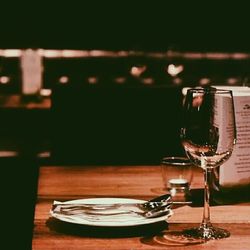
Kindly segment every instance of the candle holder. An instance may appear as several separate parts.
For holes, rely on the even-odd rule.
[[[168,192],[171,196],[174,201],[186,201],[190,200],[190,186],[192,179],[193,175],[192,170],[192,164],[188,158],[182,157],[164,157],[161,163],[162,171],[162,175],[164,187],[164,190]]]

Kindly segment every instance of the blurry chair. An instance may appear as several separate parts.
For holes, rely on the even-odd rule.
[[[17,109],[11,109],[0,107],[0,114],[1,119],[0,128],[0,156],[1,182],[1,236],[1,240],[4,241],[8,249],[31,249],[34,213],[37,191],[38,174],[39,166],[37,155],[37,148],[38,143],[35,135],[39,133],[39,129],[35,126],[40,122],[34,119],[34,115],[39,116],[34,111],[31,116],[27,110]]]
[[[38,169],[38,164],[34,158],[27,154],[13,157],[0,157],[1,178],[1,229],[2,227],[1,234],[2,243],[9,249],[31,249],[33,225],[34,211],[37,191]]]

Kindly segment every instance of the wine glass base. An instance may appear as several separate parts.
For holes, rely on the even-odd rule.
[[[183,231],[167,231],[166,233],[165,231],[162,237],[157,237],[154,239],[163,242],[168,243],[168,245],[187,245],[202,244],[206,242],[203,239],[191,237],[187,236],[183,234]]]
[[[205,227],[199,226],[201,227],[195,228],[187,229],[183,231],[183,234],[187,237],[193,238],[196,239],[202,239],[206,240],[215,239],[219,239],[226,238],[230,236],[230,232],[224,229],[215,227]]]

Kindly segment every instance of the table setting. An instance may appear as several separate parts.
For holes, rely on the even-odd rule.
[[[199,244],[205,244],[205,248],[210,249],[216,247],[224,249],[239,249],[238,242],[244,250],[249,242],[250,214],[249,200],[244,202],[232,205],[221,204],[215,205],[212,198],[212,184],[214,180],[214,170],[230,159],[236,140],[236,130],[233,103],[232,92],[228,90],[202,89],[188,89],[184,104],[184,118],[180,134],[186,156],[167,156],[163,158],[159,165],[115,166],[41,166],[40,179],[38,190],[38,201],[36,209],[33,243],[33,249],[42,249],[45,243],[53,249],[54,242],[62,239],[63,249],[77,249],[78,244],[84,244],[89,247],[99,248],[104,245],[110,249],[148,249],[162,247],[182,247],[193,245],[193,249],[199,249]],[[41,232],[46,232],[50,237],[40,237]],[[74,239],[73,245],[69,244]]]

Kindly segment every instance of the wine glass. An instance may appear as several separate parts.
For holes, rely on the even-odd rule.
[[[236,140],[236,129],[234,111],[234,105],[232,91],[228,90],[223,90],[210,87],[208,88],[199,88],[189,89],[187,92],[184,103],[183,116],[183,124],[181,130],[181,136],[182,144],[189,159],[196,165],[200,167],[204,170],[204,199],[203,218],[199,227],[185,230],[183,235],[203,240],[224,238],[230,236],[230,233],[224,229],[214,227],[210,221],[210,211],[209,207],[210,193],[209,188],[213,174],[213,169],[219,166],[229,159],[232,153]]]

